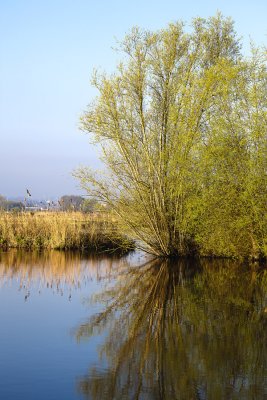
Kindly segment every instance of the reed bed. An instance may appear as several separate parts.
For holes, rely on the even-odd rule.
[[[133,247],[133,243],[119,233],[116,221],[110,214],[86,214],[78,212],[56,212],[16,213],[0,212],[0,247],[5,248],[49,249],[73,249],[103,251],[126,251]]]

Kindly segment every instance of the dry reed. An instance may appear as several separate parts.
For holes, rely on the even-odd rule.
[[[118,232],[116,220],[110,214],[87,214],[76,212],[56,212],[16,213],[0,212],[0,247],[5,248],[54,249],[74,249],[104,251],[127,250],[132,247],[132,243]]]

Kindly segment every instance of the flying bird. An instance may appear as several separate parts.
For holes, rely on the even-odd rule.
[[[27,188],[26,190],[29,197],[31,196],[31,194]]]

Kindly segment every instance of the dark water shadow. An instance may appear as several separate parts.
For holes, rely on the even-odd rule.
[[[265,399],[267,395],[267,271],[228,261],[165,261],[155,260],[138,267],[124,267],[115,272],[116,283],[91,300],[105,305],[104,311],[94,316],[75,330],[77,341],[85,340],[93,335],[103,332],[107,333],[105,341],[99,349],[99,356],[106,361],[107,368],[90,367],[88,373],[78,379],[77,388],[84,398],[104,400],[117,399],[182,399],[186,400],[223,399]]]

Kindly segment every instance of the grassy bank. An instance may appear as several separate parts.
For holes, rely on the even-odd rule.
[[[126,238],[119,234],[116,222],[109,214],[99,215],[86,214],[77,212],[38,212],[33,214],[24,212],[15,214],[4,212],[0,212],[0,247],[5,248],[51,249],[74,249],[104,251],[113,251],[117,250],[126,251],[133,245]]]

